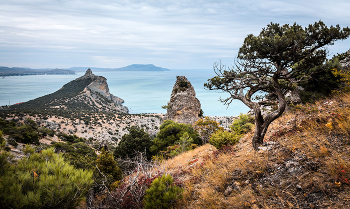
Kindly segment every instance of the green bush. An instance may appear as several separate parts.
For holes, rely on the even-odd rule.
[[[220,149],[227,145],[232,145],[238,142],[240,138],[240,135],[226,131],[218,131],[214,133],[213,133],[210,138],[209,143],[218,149]]]
[[[1,177],[0,186],[0,205],[10,208],[75,208],[85,197],[86,192],[89,190],[90,186],[93,182],[92,177],[92,172],[80,169],[76,169],[71,165],[64,161],[63,155],[54,153],[54,148],[42,150],[40,153],[35,153],[18,161],[17,165],[13,165],[9,166]]]
[[[202,145],[202,140],[197,132],[193,129],[191,125],[184,124],[175,122],[170,120],[166,120],[161,126],[156,138],[153,140],[153,144],[149,150],[153,153],[158,153],[161,151],[165,151],[169,145],[170,146],[171,146],[175,144],[175,142],[179,141],[182,136],[186,131],[188,133],[189,137],[193,139],[193,143],[198,145]]]
[[[240,135],[245,134],[250,131],[253,126],[254,121],[254,117],[253,117],[249,115],[240,113],[239,118],[234,120],[233,124],[230,127],[230,129],[234,131],[235,134]]]
[[[91,147],[86,144],[82,142],[74,143],[75,144],[70,144],[62,142],[56,142],[51,146],[55,147],[56,152],[62,152],[63,154],[64,159],[67,161],[76,168],[85,169],[89,169],[94,170],[96,164],[97,156],[95,152]]]
[[[37,130],[38,129],[37,125],[35,121],[29,119],[25,120],[24,124],[20,125],[22,126],[17,126],[17,124],[13,121],[6,121],[0,118],[0,129],[4,132],[2,133],[9,135],[11,139],[12,138],[17,142],[38,144],[39,142],[39,136]]]
[[[95,170],[94,174],[95,180],[95,184],[98,186],[95,186],[95,190],[98,191],[105,188],[100,188],[100,184],[101,186],[103,182],[107,180],[107,182],[105,182],[105,185],[108,186],[112,185],[113,183],[122,179],[122,171],[118,166],[117,162],[114,159],[112,154],[105,150],[105,148],[102,148],[100,155],[98,157],[97,162],[96,160],[98,169]]]
[[[172,176],[168,175],[163,175],[162,177],[158,178],[155,179],[152,183],[149,189],[146,190],[146,194],[144,198],[144,204],[146,209],[166,209],[170,208],[173,203],[179,198],[182,198],[182,195],[183,189],[175,185],[174,184]]]
[[[146,156],[148,160],[150,160],[152,156],[152,154],[149,150],[153,143],[151,138],[150,135],[143,130],[135,126],[133,126],[129,129],[129,133],[123,135],[121,140],[116,148],[114,152],[114,157],[117,158],[124,158],[128,157],[132,158],[135,154],[137,152],[146,152]]]

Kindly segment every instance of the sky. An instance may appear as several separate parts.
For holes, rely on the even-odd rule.
[[[232,63],[247,34],[258,35],[262,28],[266,27],[270,22],[282,24],[291,24],[295,22],[304,27],[321,20],[328,26],[338,24],[342,27],[350,26],[350,0],[278,0],[178,0],[174,1],[156,0],[0,0],[0,66],[15,67],[46,68],[92,67],[118,68],[133,64],[153,64],[157,66],[172,69],[212,69],[213,63],[220,61],[228,65]],[[343,41],[338,41],[332,46],[328,47],[330,56],[347,51],[350,47],[350,39]]]

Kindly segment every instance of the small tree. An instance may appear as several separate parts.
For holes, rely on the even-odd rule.
[[[135,126],[132,126],[129,130],[129,134],[125,134],[123,135],[121,140],[116,148],[114,152],[114,157],[117,158],[125,158],[129,157],[131,158],[138,152],[145,152],[146,154],[147,159],[150,160],[152,155],[152,154],[149,150],[149,149],[152,145],[153,144],[150,135],[143,130]]]
[[[162,177],[158,178],[155,179],[152,183],[149,189],[146,190],[146,194],[144,198],[145,208],[148,209],[166,209],[171,208],[172,204],[174,203],[176,199],[181,198],[182,196],[183,189],[175,185],[174,184],[172,176],[168,175],[163,175]]]
[[[95,172],[96,179],[95,183],[99,185],[100,186],[99,184],[104,184],[104,186],[108,186],[112,184],[114,182],[122,179],[122,170],[118,167],[117,163],[114,159],[112,154],[105,150],[105,148],[102,148],[100,155],[98,156],[97,163],[97,169]],[[103,182],[106,180],[107,178],[107,182]]]
[[[350,33],[350,28],[346,28],[340,29],[339,25],[329,28],[321,21],[303,28],[295,23],[291,26],[287,24],[281,26],[278,24],[272,23],[262,30],[258,36],[250,34],[245,38],[243,46],[239,49],[238,56],[234,67],[228,68],[220,63],[214,63],[214,71],[218,75],[208,80],[204,86],[210,90],[221,90],[229,93],[231,95],[226,99],[220,100],[226,104],[230,104],[234,99],[238,99],[254,111],[255,117],[255,132],[252,142],[255,149],[263,142],[264,137],[271,122],[281,116],[287,105],[285,95],[289,90],[295,89],[297,83],[309,78],[316,66],[321,65],[326,59],[327,52],[324,46],[333,44],[335,40],[343,40],[349,37]],[[277,109],[263,117],[262,112],[262,106],[267,105],[277,105]]]

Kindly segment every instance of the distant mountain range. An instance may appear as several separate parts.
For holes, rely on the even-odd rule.
[[[89,68],[95,71],[170,71],[169,69],[165,68],[158,67],[152,64],[133,64],[128,66],[119,68],[106,68],[88,67],[73,67],[69,68],[69,70],[80,71],[85,71]]]
[[[75,74],[75,72],[71,70],[63,69],[34,69],[28,68],[12,67],[12,68],[0,66],[0,76],[14,76],[33,75],[56,74]]]

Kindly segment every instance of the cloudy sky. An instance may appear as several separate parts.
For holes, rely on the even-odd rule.
[[[97,67],[106,67],[113,68],[126,66],[132,64],[150,64],[171,69],[211,69],[213,62],[221,60],[226,63],[231,63],[244,39],[249,34],[258,35],[262,28],[271,22],[283,24],[291,24],[295,22],[305,27],[309,24],[321,20],[328,26],[338,24],[342,27],[350,26],[350,0],[275,0],[178,0],[172,1],[152,0],[0,0],[0,66],[42,68]],[[350,40],[337,42],[329,48],[330,55],[343,52],[350,48]]]

